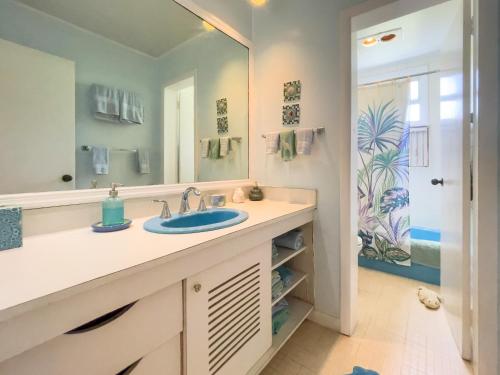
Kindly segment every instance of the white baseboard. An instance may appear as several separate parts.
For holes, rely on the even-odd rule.
[[[320,325],[333,330],[335,331],[339,331],[340,329],[340,319],[316,310],[313,310],[311,314],[309,315],[308,319]]]

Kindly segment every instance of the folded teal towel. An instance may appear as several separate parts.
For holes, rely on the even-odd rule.
[[[279,254],[278,249],[274,240],[272,242],[272,259],[276,259],[277,258]]]
[[[293,272],[288,268],[284,266],[281,266],[277,268],[277,270],[285,287],[289,287],[292,282],[293,278]]]
[[[281,277],[278,271],[277,270],[273,270],[272,273],[272,283],[271,285],[273,286],[280,281],[281,281]]]
[[[291,161],[297,156],[296,149],[295,134],[294,130],[280,132],[280,144],[281,156],[283,161]]]
[[[272,298],[273,300],[279,297],[282,293],[284,289],[284,285],[282,281],[280,279],[280,281],[272,286]]]
[[[209,146],[208,157],[211,159],[219,159],[220,157],[220,139],[218,138],[212,138],[214,139],[210,139]]]
[[[277,246],[289,248],[295,250],[301,249],[304,245],[304,237],[302,229],[297,229],[288,232],[278,237],[274,240]]]
[[[275,314],[273,314],[272,321],[272,325],[273,335],[276,335],[289,318],[289,312],[288,308],[284,308],[286,309],[281,310]]]
[[[369,370],[356,366],[353,369],[353,370],[352,374],[347,374],[350,375],[379,375],[378,373],[372,370]]]

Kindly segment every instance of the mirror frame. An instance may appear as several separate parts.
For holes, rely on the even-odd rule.
[[[252,163],[254,152],[254,102],[253,98],[254,88],[254,47],[252,42],[212,13],[204,9],[190,0],[173,0],[178,4],[211,24],[221,31],[247,48],[249,52],[248,109],[248,161],[248,179],[205,182],[196,182],[185,184],[172,184],[126,187],[120,188],[120,196],[125,199],[142,198],[164,195],[180,194],[189,186],[195,186],[202,190],[232,189],[238,187],[251,185],[254,172]],[[32,209],[99,202],[108,195],[109,187],[99,189],[90,189],[14,194],[0,194],[0,206],[6,205],[22,207],[24,209]]]

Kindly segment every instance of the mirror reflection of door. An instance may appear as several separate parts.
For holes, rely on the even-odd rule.
[[[195,114],[195,97],[194,76],[192,76],[167,86],[164,90],[164,143],[171,152],[165,152],[164,157],[164,169],[165,183],[187,183],[196,181],[196,161]]]

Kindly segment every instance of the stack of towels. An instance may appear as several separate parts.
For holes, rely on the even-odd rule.
[[[231,137],[221,137],[219,138],[203,138],[201,141],[201,158],[218,159],[224,158],[229,155],[232,150]]]
[[[292,270],[284,266],[280,266],[275,270],[272,271],[272,298],[273,300],[277,298],[282,294],[283,290],[292,284],[294,275]]]
[[[304,235],[302,229],[295,229],[280,236],[274,239],[274,243],[278,246],[288,248],[293,250],[297,250],[301,249],[304,245]]]
[[[273,335],[276,335],[284,324],[285,324],[289,317],[289,306],[287,300],[283,299],[272,308],[272,329]]]
[[[273,300],[279,297],[282,293],[284,288],[284,284],[281,278],[280,274],[277,270],[273,270],[272,273],[272,298]]]
[[[118,122],[128,124],[144,124],[144,106],[140,97],[135,93],[124,90],[108,87],[101,85],[95,84],[92,85],[92,89],[94,108],[94,115],[97,119],[114,122]]]
[[[281,150],[281,156],[284,161],[289,161],[294,159],[298,155],[310,155],[312,150],[312,146],[314,139],[314,130],[310,128],[301,128],[294,130],[290,130],[279,132],[271,132],[266,134],[266,154],[274,154]]]

